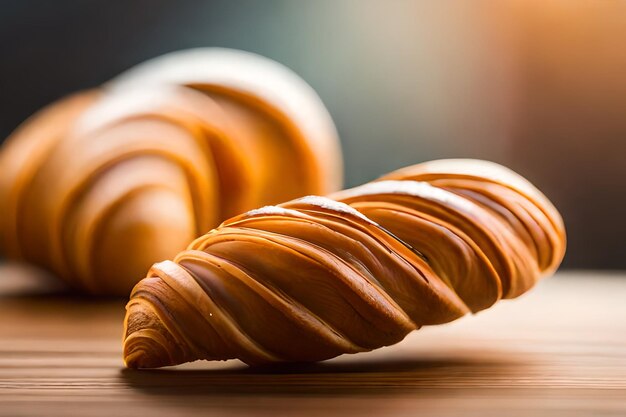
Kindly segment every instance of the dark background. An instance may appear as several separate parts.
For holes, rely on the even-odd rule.
[[[440,2],[396,1],[155,1],[4,1],[0,1],[0,137],[5,138],[23,119],[42,106],[70,92],[100,84],[134,64],[169,51],[198,46],[220,46],[248,50],[273,58],[296,71],[315,88],[333,115],[340,134],[345,155],[346,186],[357,185],[396,168],[434,158],[469,157],[489,159],[508,165],[530,179],[553,200],[564,216],[568,228],[569,246],[565,266],[579,268],[626,268],[626,260],[626,52],[626,2],[570,0],[540,1],[452,1]]]

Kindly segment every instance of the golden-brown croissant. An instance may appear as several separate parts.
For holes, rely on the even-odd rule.
[[[555,271],[565,252],[565,232],[561,217],[551,203],[525,179],[498,164],[472,160],[442,160],[417,165],[391,173],[377,181],[325,197],[311,196],[251,211],[231,219],[193,242],[172,261],[157,262],[135,287],[128,304],[125,325],[124,358],[128,367],[147,368],[178,364],[199,359],[218,360],[237,358],[249,364],[289,361],[319,361],[347,353],[367,351],[399,342],[410,332],[423,326],[448,322],[489,307],[502,298],[514,298],[531,288],[540,278]]]
[[[201,49],[177,53],[141,65],[98,90],[80,93],[53,104],[26,121],[9,139],[0,153],[0,249],[10,258],[23,260],[48,268],[77,288],[93,293],[126,295],[154,261],[173,257],[194,238],[229,217],[258,206],[280,202],[310,193],[327,193],[341,188],[341,159],[336,132],[326,109],[311,88],[287,69],[267,59],[239,51]]]

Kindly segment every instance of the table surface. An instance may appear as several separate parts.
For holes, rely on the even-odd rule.
[[[349,355],[319,364],[282,366],[270,369],[251,369],[236,361],[214,363],[202,362],[161,370],[133,371],[124,368],[121,357],[121,340],[124,300],[88,300],[67,294],[49,277],[17,265],[0,264],[0,415],[7,416],[133,416],[212,415],[226,416],[339,415],[417,415],[468,416],[565,415],[569,416],[626,415],[626,274],[590,272],[561,273],[540,283],[534,290],[516,300],[503,301],[489,310],[446,325],[425,328],[408,336],[401,344],[364,354]]]

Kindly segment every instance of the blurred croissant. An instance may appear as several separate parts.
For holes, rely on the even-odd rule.
[[[192,240],[229,217],[261,205],[276,203],[311,193],[327,193],[341,188],[341,158],[336,132],[329,115],[314,91],[292,72],[270,60],[245,52],[217,49],[199,49],[170,54],[140,65],[99,89],[80,93],[48,106],[24,123],[7,141],[0,154],[0,248],[7,257],[27,261],[53,271],[75,287],[91,293],[127,295],[137,281],[154,262],[173,257]]]
[[[377,181],[325,197],[310,196],[248,212],[227,221],[194,242],[171,261],[158,262],[135,287],[128,304],[125,325],[124,356],[128,368],[149,368],[178,364],[199,359],[214,360],[239,359],[251,365],[291,361],[319,361],[347,353],[367,351],[399,342],[410,332],[423,326],[450,322],[468,313],[486,309],[502,298],[513,298],[529,290],[541,277],[554,273],[565,253],[565,232],[561,216],[549,201],[526,180],[506,168],[490,162],[470,160],[442,160],[417,165],[391,173]]]

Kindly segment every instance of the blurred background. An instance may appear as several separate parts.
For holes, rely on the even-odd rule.
[[[2,0],[0,18],[0,138],[4,139],[20,122],[41,107],[70,92],[100,84],[140,61],[174,50],[199,46],[221,46],[256,52],[287,65],[314,87],[332,114],[340,134],[344,152],[346,186],[355,186],[396,168],[435,158],[468,157],[495,160],[521,173],[542,189],[561,211],[567,224],[569,244],[565,267],[609,269],[626,268],[626,30],[626,1],[557,0],[447,1],[443,2],[339,0],[193,1],[132,0],[120,1],[34,1]]]

